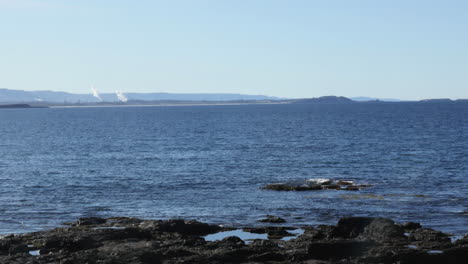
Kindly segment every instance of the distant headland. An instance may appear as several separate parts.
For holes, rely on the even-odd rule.
[[[28,104],[8,104],[4,105],[0,105],[0,108],[11,108],[9,109],[14,108],[49,108],[46,106],[32,106]]]

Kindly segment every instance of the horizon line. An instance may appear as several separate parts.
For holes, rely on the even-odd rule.
[[[411,101],[419,101],[439,99],[460,100],[467,100],[468,97],[464,98],[460,97],[457,98],[453,97],[439,97],[416,99],[404,99],[397,97],[383,97],[363,95],[351,96],[336,95],[330,94],[311,97],[283,97],[271,95],[261,94],[250,94],[230,92],[229,93],[223,92],[184,92],[180,93],[176,92],[156,91],[145,92],[121,91],[125,94],[164,94],[187,95],[234,95],[257,96],[262,96],[274,98],[282,100],[287,100],[306,99],[326,97],[331,96],[340,97],[344,97],[350,99],[354,99],[365,98],[370,100],[368,101],[377,100],[393,100],[406,102]],[[78,95],[93,95],[92,90],[88,93],[84,93],[74,92],[59,90],[31,90],[13,89],[2,87],[0,87],[0,90],[20,91],[29,92],[51,92],[66,93]],[[114,94],[116,91],[109,92],[98,92],[101,94]]]

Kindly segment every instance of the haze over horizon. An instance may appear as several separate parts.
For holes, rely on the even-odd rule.
[[[0,87],[18,90],[47,90],[89,94],[91,83],[102,93],[119,91],[141,93],[156,92],[179,93],[218,93],[255,94],[288,98],[305,98],[332,95],[351,97],[361,96],[415,100],[431,98],[468,99],[468,80],[465,76],[468,69],[468,37],[466,33],[468,26],[468,2],[454,0],[446,1],[394,1],[390,2],[364,1],[354,2],[346,1],[264,0],[242,1],[187,0],[165,1],[119,1],[23,0],[0,0],[0,48],[2,52],[0,63]]]

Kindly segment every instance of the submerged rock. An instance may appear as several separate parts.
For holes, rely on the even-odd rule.
[[[318,190],[322,190],[322,186],[321,185],[313,184],[302,184],[282,183],[279,183],[275,184],[270,184],[263,187],[261,189],[269,190],[282,191],[303,191]]]
[[[97,225],[106,223],[106,219],[95,217],[90,217],[86,218],[79,218],[78,222],[75,224],[78,226],[93,225]]]
[[[266,218],[258,220],[260,221],[258,222],[278,223],[284,223],[287,221],[282,218],[275,216],[271,215],[267,215]]]
[[[421,227],[416,223],[400,225],[389,219],[366,217],[347,217],[339,220],[337,226],[325,225],[314,227],[304,227],[305,232],[294,239],[280,240],[286,236],[295,236],[288,231],[296,228],[276,226],[269,226],[243,229],[247,231],[268,234],[268,239],[255,239],[251,244],[236,236],[228,236],[215,241],[205,241],[203,235],[216,233],[227,230],[217,226],[190,220],[143,220],[132,218],[94,219],[80,219],[81,224],[52,230],[12,236],[0,237],[0,263],[10,264],[39,263],[61,263],[65,264],[82,263],[148,264],[153,263],[468,263],[468,235],[452,244],[447,234],[431,229]]]

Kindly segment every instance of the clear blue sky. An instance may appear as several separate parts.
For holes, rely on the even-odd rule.
[[[468,1],[394,0],[390,1],[332,0],[169,0],[165,1],[147,0],[0,0],[0,88],[31,90],[58,90],[88,94],[92,82],[101,93],[121,90],[125,92],[228,93],[261,94],[292,98],[329,95],[358,96],[410,99],[435,98],[468,98]]]

